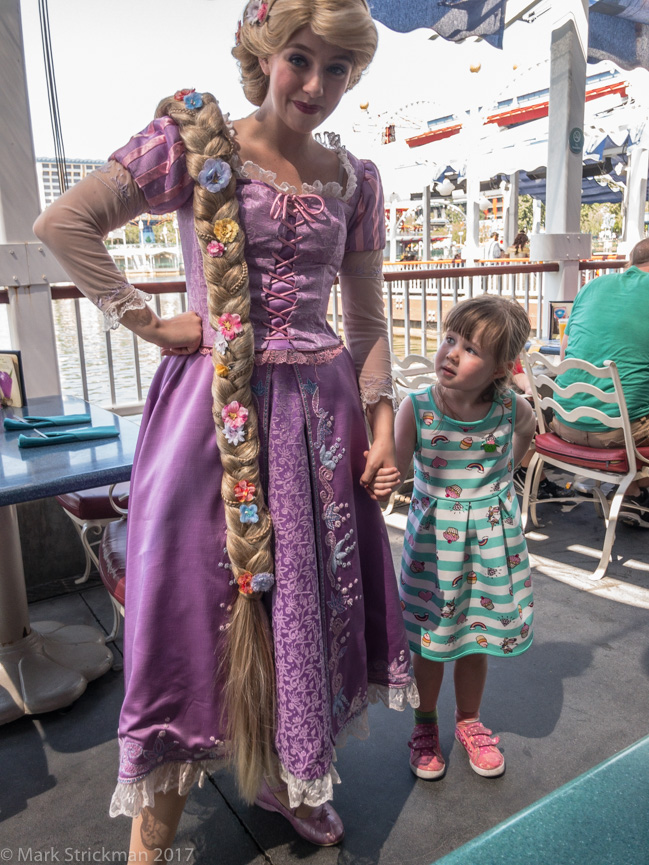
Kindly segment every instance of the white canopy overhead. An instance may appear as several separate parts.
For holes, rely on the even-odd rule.
[[[369,0],[375,18],[395,30],[406,31],[420,27],[430,27],[446,38],[459,41],[470,36],[480,36],[497,47],[502,46],[502,35],[508,20],[508,12],[515,3],[516,11],[510,22],[541,7],[556,15],[550,50],[552,69],[548,126],[547,235],[532,237],[531,254],[543,260],[558,260],[560,265],[559,274],[548,274],[546,285],[549,299],[568,299],[575,296],[579,283],[579,258],[590,254],[590,237],[579,233],[586,73],[586,57],[593,62],[608,59],[627,69],[643,66],[649,69],[649,0],[564,0],[556,5],[545,0],[534,0],[522,11],[520,0],[468,0],[459,4],[445,0],[410,0],[406,4],[392,0]],[[477,203],[479,184],[469,170],[467,221],[467,233],[474,251],[477,247]],[[643,202],[646,194],[647,166],[643,164],[636,175]],[[647,163],[647,149],[640,147],[634,161]]]
[[[403,140],[382,146],[376,157],[380,165],[386,197],[396,194],[405,201],[411,192],[421,190],[424,186],[440,179],[447,168],[451,168],[461,177],[465,177],[468,154],[480,153],[480,173],[482,181],[500,174],[509,176],[519,171],[531,172],[548,166],[548,116],[514,126],[502,128],[492,123],[481,125],[478,137],[468,128],[454,136],[411,148]],[[583,160],[599,161],[617,149],[623,151],[641,142],[647,143],[649,126],[644,83],[631,80],[628,89],[628,97],[617,93],[587,102],[585,106]],[[525,90],[525,76],[520,76],[515,87]],[[482,109],[483,118],[495,111],[492,105]],[[549,83],[549,60],[544,77]]]

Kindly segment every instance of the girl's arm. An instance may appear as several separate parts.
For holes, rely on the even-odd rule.
[[[411,400],[407,398],[402,401],[396,417],[395,428],[396,465],[387,465],[377,472],[369,487],[370,494],[379,500],[387,499],[392,492],[399,487],[407,471],[417,444],[417,433],[413,406]]]
[[[525,398],[521,395],[516,395],[516,403],[515,422],[513,434],[513,457],[514,467],[519,464],[527,452],[533,440],[536,429],[536,418],[532,408]]]
[[[202,331],[200,316],[191,311],[168,319],[161,318],[146,305],[147,295],[130,285],[114,263],[103,242],[105,235],[147,210],[146,199],[130,175],[118,162],[109,162],[105,169],[93,174],[76,184],[39,216],[34,226],[34,232],[52,251],[77,287],[104,312],[109,327],[121,323],[144,339],[161,347],[166,354],[188,354],[197,350],[201,343]]]

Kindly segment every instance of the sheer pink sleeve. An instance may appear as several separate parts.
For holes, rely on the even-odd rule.
[[[123,225],[147,209],[146,201],[143,194],[127,170],[118,163],[113,161],[73,186],[40,215],[34,225],[34,232],[51,250],[76,286],[104,313],[106,329],[117,327],[123,314],[130,309],[143,308],[151,297],[130,285],[113,261],[104,244],[104,239],[109,232]]]
[[[343,321],[347,345],[355,364],[363,406],[367,407],[385,397],[392,401],[396,409],[396,403],[391,368],[391,359],[384,305],[382,272],[383,254],[382,250],[361,252],[348,252],[344,258],[340,273]]]
[[[176,210],[193,195],[193,182],[186,169],[184,146],[177,126],[168,116],[156,119],[111,156],[107,164],[73,187],[41,214],[34,226],[34,232],[50,248],[75,284],[104,313],[107,328],[117,327],[121,318],[129,309],[142,308],[150,297],[129,284],[115,265],[102,242],[108,233],[145,212],[160,214]]]

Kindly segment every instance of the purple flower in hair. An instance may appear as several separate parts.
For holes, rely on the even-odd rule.
[[[205,162],[203,168],[198,176],[198,181],[201,186],[211,192],[219,192],[225,188],[229,184],[232,174],[230,165],[222,160],[209,158]]]
[[[193,92],[184,96],[183,99],[186,108],[191,109],[200,109],[203,105],[203,101],[202,97],[199,93]]]
[[[251,583],[252,592],[264,592],[270,589],[275,582],[274,575],[270,573],[263,572],[253,576]]]

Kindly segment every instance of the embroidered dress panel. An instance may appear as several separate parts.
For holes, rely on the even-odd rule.
[[[400,592],[409,642],[412,650],[431,660],[452,660],[476,652],[499,656],[521,654],[532,642],[533,601],[529,560],[522,529],[519,504],[513,487],[512,440],[515,404],[513,393],[495,400],[485,418],[474,422],[459,422],[442,414],[429,390],[411,395],[417,426],[417,449],[414,456],[415,480],[405,533],[400,582]]]

